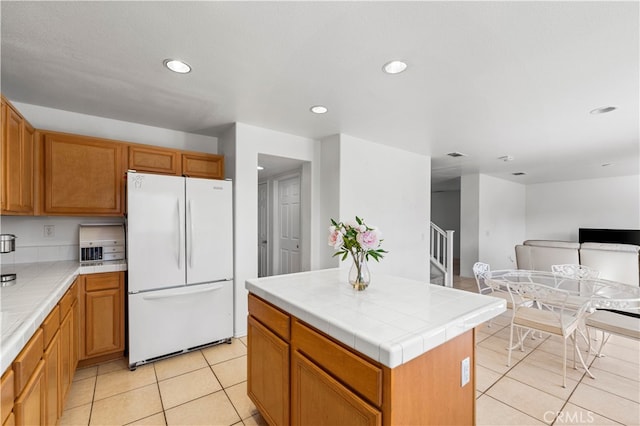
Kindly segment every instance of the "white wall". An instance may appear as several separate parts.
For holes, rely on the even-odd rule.
[[[578,241],[578,231],[579,227],[597,228],[640,229],[640,175],[626,176],[528,185],[526,195],[526,239],[550,239],[570,241]]]
[[[431,222],[444,230],[454,230],[454,245],[453,250],[454,254],[454,258],[460,258],[460,203],[461,191],[441,191],[437,192],[431,192]]]
[[[321,180],[320,197],[321,201],[319,207],[321,220],[319,232],[320,232],[320,238],[319,245],[320,249],[319,268],[334,268],[339,266],[340,262],[338,258],[332,255],[336,252],[332,247],[328,245],[328,229],[330,225],[330,218],[337,219],[340,215],[340,200],[339,196],[340,192],[340,135],[333,135],[321,140]]]
[[[340,134],[339,187],[339,218],[333,217],[337,220],[352,220],[357,215],[365,220],[367,224],[379,227],[383,234],[384,241],[382,247],[390,252],[379,263],[370,260],[369,265],[372,275],[372,286],[376,272],[425,281],[429,281],[429,238],[430,206],[429,194],[430,190],[430,157],[425,156]]]
[[[461,177],[460,206],[460,275],[464,277],[473,277],[472,267],[474,263],[478,261],[479,255],[479,239],[480,179],[479,175],[466,175]]]
[[[526,226],[525,215],[525,202],[526,186],[521,184],[485,175],[479,175],[479,210],[478,260],[489,264],[493,270],[515,268],[515,245],[519,244],[524,240]]]
[[[309,162],[308,170],[303,167],[302,180],[302,188],[307,188],[308,203],[310,207],[307,214],[302,214],[301,226],[303,242],[301,249],[301,257],[308,259],[308,269],[317,268],[318,250],[318,206],[320,180],[319,175],[319,163],[320,151],[319,142],[310,139],[240,123],[236,123],[234,127],[220,139],[220,151],[225,155],[226,161],[231,162],[227,171],[228,177],[234,179],[234,271],[235,293],[234,297],[235,313],[235,336],[246,336],[247,329],[246,318],[248,310],[247,305],[247,292],[245,288],[245,281],[258,276],[257,258],[258,226],[257,193],[258,181],[257,163],[259,154],[265,154],[291,158]]]
[[[139,124],[66,111],[28,104],[11,102],[20,112],[36,129],[55,131],[118,140],[118,141],[138,143],[211,153],[217,153],[217,138]]]

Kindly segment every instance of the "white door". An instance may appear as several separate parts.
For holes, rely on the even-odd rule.
[[[127,230],[128,284],[130,293],[185,285],[185,240],[184,217],[185,213],[184,190],[184,178],[171,176],[136,173],[129,172],[127,176],[127,201],[128,205]]]
[[[186,254],[187,276],[186,281],[188,285],[228,279],[233,278],[233,245],[232,182],[228,181],[206,179],[186,178]]]
[[[279,273],[284,274],[298,272],[300,271],[300,175],[279,181],[278,186],[279,210]]]
[[[268,230],[269,226],[268,203],[268,184],[265,182],[258,184],[258,277],[263,277],[268,276]]]

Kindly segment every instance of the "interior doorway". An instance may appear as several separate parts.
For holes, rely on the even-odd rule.
[[[305,218],[304,212],[310,210],[304,206],[308,201],[303,195],[305,183],[303,177],[303,166],[308,163],[303,161],[289,158],[258,154],[258,161],[259,166],[258,181],[258,277],[300,272],[304,269],[303,252],[304,236],[303,227],[310,227],[310,218]]]

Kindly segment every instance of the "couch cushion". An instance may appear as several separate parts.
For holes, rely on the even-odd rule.
[[[600,278],[616,281],[635,286],[640,285],[640,278],[639,255],[637,250],[630,250],[628,247],[621,250],[612,250],[613,246],[626,246],[621,244],[610,244],[584,243],[580,250],[580,264],[598,270]],[[626,245],[630,247],[637,247],[639,246]]]
[[[580,247],[582,249],[590,249],[605,250],[622,252],[639,253],[640,251],[640,246],[627,244],[600,243],[582,243]]]
[[[571,249],[576,249],[576,250],[580,248],[580,244],[576,242],[559,241],[549,240],[527,240],[522,243],[525,245],[531,246],[548,247],[553,247]]]

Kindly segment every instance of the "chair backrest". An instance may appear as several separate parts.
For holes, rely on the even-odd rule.
[[[487,286],[485,279],[490,275],[490,265],[482,262],[476,262],[473,266],[473,270],[476,281],[478,288],[478,292],[481,294],[486,294],[492,292],[491,288]]]
[[[554,273],[559,274],[566,277],[577,279],[581,279],[598,278],[599,274],[598,270],[586,266],[575,264],[559,264],[557,265],[552,265],[550,270]]]
[[[530,282],[509,282],[507,288],[513,299],[520,298],[531,302],[540,309],[550,312],[555,316],[559,324],[564,327],[567,322],[574,321],[574,317],[582,317],[590,305],[589,301],[585,299],[585,303],[577,309],[574,301],[568,303],[570,293],[565,290],[556,288],[542,284]],[[514,303],[514,315],[517,315],[517,310],[530,307],[523,304],[518,305]]]

